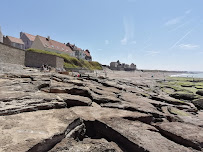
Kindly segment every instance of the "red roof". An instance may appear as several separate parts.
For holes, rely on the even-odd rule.
[[[7,36],[10,41],[15,43],[24,44],[24,41],[23,43],[22,39],[17,38],[9,36]]]
[[[57,50],[61,52],[68,53],[72,53],[72,51],[70,47],[65,45],[65,44],[52,40],[41,36],[39,36],[39,37],[41,41],[45,48],[46,47],[52,49]]]
[[[75,50],[79,51],[83,51],[83,50],[75,45],[76,44],[67,43],[68,47],[69,45],[70,47],[73,51],[77,51]]]
[[[29,39],[31,40],[29,41],[34,41],[36,36],[26,33],[24,33],[28,38]]]
[[[87,56],[91,57],[90,53],[86,50],[84,52],[86,55]]]

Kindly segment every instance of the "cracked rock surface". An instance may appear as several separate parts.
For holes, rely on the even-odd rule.
[[[197,109],[193,102],[188,101],[184,102],[178,100],[170,96],[157,87],[156,80],[142,79],[137,80],[118,76],[106,78],[92,75],[84,75],[80,78],[56,73],[42,73],[35,69],[26,68],[20,67],[19,71],[12,70],[0,73],[0,134],[0,151],[5,152],[48,152],[99,152],[135,152],[182,152],[203,151],[203,112]]]

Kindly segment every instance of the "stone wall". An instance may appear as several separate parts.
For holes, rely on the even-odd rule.
[[[2,43],[0,43],[0,63],[8,63],[13,64],[24,65],[30,67],[34,67],[39,68],[44,64],[50,65],[50,66],[58,68],[63,68],[64,63],[64,59],[53,55],[37,53],[36,52],[26,51],[16,48],[13,47]]]
[[[3,35],[1,31],[1,26],[0,28],[0,42],[3,43]]]
[[[15,48],[11,46],[1,43],[0,44],[0,62],[4,63],[8,63],[15,64],[24,65],[25,57],[25,51],[17,48]]]
[[[45,54],[38,53],[29,51],[26,51],[25,56],[25,66],[32,67],[40,68],[43,64],[46,64],[52,67],[61,68],[63,68],[64,63],[64,59],[53,55]]]

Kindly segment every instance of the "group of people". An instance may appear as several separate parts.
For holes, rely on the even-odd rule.
[[[48,64],[44,64],[42,65],[40,70],[42,71],[49,72],[51,71],[51,66],[47,65]]]

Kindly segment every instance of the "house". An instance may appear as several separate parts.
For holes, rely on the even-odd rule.
[[[3,35],[1,31],[1,26],[0,28],[0,42],[3,43]]]
[[[116,62],[111,62],[110,65],[110,69],[112,70],[127,71],[132,71],[136,70],[136,65],[132,63],[133,64],[129,65],[124,63],[121,64],[119,60]]]
[[[136,66],[133,62],[130,66],[130,68],[135,69],[136,69]]]
[[[20,49],[25,49],[25,47],[24,43],[21,39],[9,36],[5,36],[7,37],[3,37],[3,43]]]
[[[91,58],[90,52],[87,48],[84,52],[85,54],[85,60],[92,61],[92,56]]]
[[[20,39],[22,39],[22,41],[23,41],[25,45],[25,49],[27,49],[31,48],[31,46],[34,41],[36,36],[26,33],[22,32],[20,32]]]
[[[51,40],[49,36],[47,37],[48,38],[37,35],[33,43],[32,42],[31,48],[43,50],[53,52],[64,54],[67,54],[71,56],[75,56],[75,54],[71,49],[69,46],[67,46],[63,43],[58,42],[54,40]]]
[[[85,59],[86,55],[84,51],[82,49],[78,47],[74,44],[67,43],[66,46],[70,47],[73,52],[75,52],[75,57],[79,59]]]
[[[111,62],[110,65],[110,69],[115,70],[117,70],[118,64],[117,62]]]

